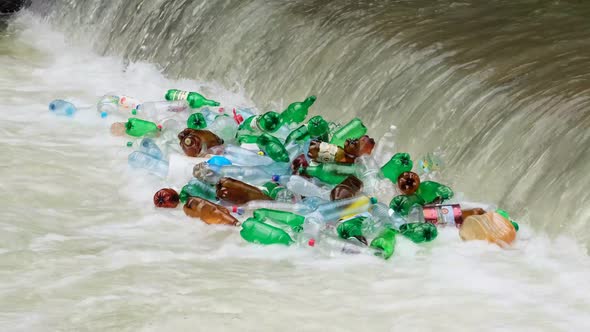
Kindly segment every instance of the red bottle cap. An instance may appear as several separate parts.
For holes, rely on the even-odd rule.
[[[315,243],[315,239],[313,238],[312,238],[308,241],[308,245],[312,247],[314,247]]]
[[[237,114],[236,110],[234,107],[233,110],[234,120],[238,123],[236,124],[241,124],[244,120],[242,115],[241,114]]]

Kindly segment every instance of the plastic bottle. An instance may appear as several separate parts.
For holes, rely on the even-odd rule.
[[[371,248],[378,249],[384,259],[389,259],[393,254],[395,250],[396,240],[396,236],[398,232],[388,227],[384,227],[376,237],[371,241],[370,246]]]
[[[318,115],[313,117],[308,121],[307,125],[307,129],[309,136],[315,138],[319,138],[323,141],[327,141],[328,139],[329,125],[327,121],[321,116]]]
[[[160,129],[155,123],[148,121],[136,118],[129,118],[125,125],[127,135],[135,137],[141,137],[147,135],[157,135]]]
[[[265,166],[270,165],[275,162],[270,158],[240,147],[227,144],[229,145],[224,145],[224,148],[221,153],[225,157],[231,161],[233,165],[246,166]]]
[[[376,227],[383,226],[387,226],[398,230],[400,226],[408,222],[407,220],[386,205],[380,202],[370,206],[368,210],[375,222]]]
[[[303,102],[295,102],[290,104],[281,114],[282,121],[286,123],[300,123],[304,121],[307,116],[310,107],[312,106],[316,99],[316,96],[311,96],[307,97]]]
[[[342,164],[324,163],[317,166],[309,166],[303,170],[302,174],[312,176],[317,178],[326,183],[335,185],[340,183],[350,175],[354,175],[356,171],[354,164]]]
[[[341,163],[353,163],[356,156],[347,155],[344,150],[344,149],[336,145],[313,139],[315,140],[311,140],[309,150],[307,156],[311,159],[317,162],[324,163],[336,162]]]
[[[206,130],[198,130],[187,128],[179,133],[178,136],[180,143],[182,149],[186,155],[193,157],[198,157],[206,155],[206,151],[210,148],[216,146],[221,145],[225,142],[222,139],[210,131]]]
[[[473,215],[465,219],[460,229],[459,234],[464,241],[475,240],[485,240],[491,243],[495,243],[503,247],[510,245],[516,239],[516,230],[512,223],[501,215],[494,212],[489,212],[482,215]]]
[[[155,206],[161,208],[176,208],[180,201],[179,195],[174,189],[170,188],[164,188],[157,191],[153,197],[153,201]]]
[[[228,159],[222,156],[214,155],[216,156],[211,157],[207,162],[207,166],[213,170],[213,171],[218,172],[221,167],[226,166],[232,165],[231,161]]]
[[[317,250],[328,256],[332,256],[344,254],[349,255],[356,255],[360,254],[372,256],[383,256],[379,249],[366,246],[354,238],[346,240],[340,238],[327,232],[321,232],[318,238],[313,241],[309,241],[311,247],[313,247]]]
[[[165,118],[176,115],[182,114],[188,111],[189,107],[187,102],[184,100],[180,100],[176,101],[159,101],[145,102],[137,105],[135,109],[135,114],[139,117],[155,121],[160,121]]]
[[[400,226],[400,233],[405,237],[409,239],[415,243],[428,242],[434,240],[437,236],[438,232],[436,226],[430,223],[407,223]]]
[[[353,118],[350,122],[343,126],[338,129],[333,135],[330,141],[330,143],[338,146],[343,147],[346,139],[350,139],[359,138],[367,133],[367,129],[359,118]]]
[[[242,230],[239,232],[243,239],[249,242],[266,245],[279,244],[286,245],[290,245],[293,241],[287,232],[277,227],[267,224],[256,218],[248,218],[242,225]]]
[[[240,125],[239,130],[251,133],[255,133],[264,132],[273,133],[277,131],[283,124],[282,120],[279,113],[273,111],[269,111],[260,115],[252,116],[248,118]]]
[[[97,105],[97,110],[102,118],[106,118],[110,114],[119,113],[119,96],[111,95],[106,95],[98,99]]]
[[[224,140],[224,143],[231,143],[235,141],[235,137],[238,130],[238,126],[234,119],[228,116],[223,115],[218,117],[210,124],[207,129],[213,132],[222,139]]]
[[[255,185],[261,185],[273,179],[273,174],[267,173],[264,168],[257,166],[238,166],[232,165],[230,166],[224,166],[219,169],[218,175],[221,177],[229,177],[245,182]]]
[[[386,164],[381,167],[381,171],[384,176],[389,179],[392,183],[397,184],[398,177],[404,172],[410,172],[413,166],[413,163],[408,153],[396,153]]]
[[[292,142],[301,142],[307,140],[309,137],[309,133],[307,127],[308,126],[302,125],[291,131],[285,140],[285,145],[286,145]]]
[[[420,197],[424,202],[425,204],[429,204],[437,202],[441,202],[452,198],[454,194],[452,190],[448,187],[437,182],[431,181],[426,181],[421,183],[416,192],[416,195]]]
[[[289,162],[289,155],[282,143],[275,137],[266,133],[262,133],[258,138],[257,142],[257,146],[268,156],[273,160],[279,162]]]
[[[403,216],[407,216],[412,209],[416,206],[422,207],[425,203],[424,200],[419,196],[415,194],[411,195],[399,195],[393,198],[390,203],[389,207],[396,212]]]
[[[368,219],[366,216],[358,215],[353,217],[346,220],[340,221],[336,229],[337,233],[340,237],[344,239],[355,238],[367,246],[367,240],[364,235],[363,228],[364,228],[363,223]]]
[[[209,100],[200,94],[196,92],[192,92],[175,89],[171,89],[166,92],[165,99],[169,101],[180,100],[186,100],[191,108],[199,108],[205,106],[218,106],[221,104],[213,100]]]
[[[362,196],[353,198],[340,200],[324,204],[319,205],[311,217],[326,222],[335,221],[339,219],[344,218],[368,211],[370,206],[377,203],[377,200],[373,197]]]
[[[359,195],[363,188],[363,182],[357,178],[353,175],[349,175],[348,177],[335,187],[331,190],[330,197],[332,201],[338,200],[355,197],[355,196]]]
[[[316,196],[326,200],[330,199],[330,190],[320,187],[312,182],[303,177],[295,175],[289,176],[277,176],[273,177],[273,180],[277,181],[288,188],[290,190],[302,196]]]
[[[299,203],[281,202],[265,200],[253,200],[241,205],[229,205],[228,208],[233,212],[240,214],[247,214],[252,212],[255,210],[264,208],[269,209],[285,211],[291,212],[299,214],[306,214],[312,212],[312,209],[305,205]]]
[[[216,186],[216,196],[220,199],[236,204],[244,204],[249,201],[258,200],[272,200],[269,196],[264,193],[258,188],[235,179],[225,177],[220,179]]]
[[[388,131],[384,133],[384,134],[378,142],[375,150],[373,154],[376,158],[379,164],[384,164],[387,160],[386,158],[390,156],[395,150],[397,128],[395,125],[391,125]]]
[[[164,178],[168,175],[168,164],[167,162],[142,152],[138,151],[135,151],[128,155],[128,164],[133,168],[138,168],[145,169],[151,173]]]
[[[169,163],[167,181],[171,184],[177,186],[184,186],[187,182],[193,178],[193,165],[207,161],[207,158],[197,158],[189,157],[181,153],[174,152],[168,155]]]
[[[228,210],[224,207],[199,197],[190,197],[183,207],[185,214],[190,217],[199,218],[204,222],[208,224],[217,224],[236,225],[240,222],[230,214]]]
[[[145,153],[154,157],[158,159],[164,159],[164,155],[161,150],[158,146],[153,139],[147,137],[140,140],[133,142],[127,142],[126,146]]]
[[[305,217],[301,215],[293,213],[293,212],[262,208],[253,211],[253,217],[263,222],[265,218],[273,221],[279,223],[286,225],[290,228],[295,232],[300,232],[303,228]]]
[[[420,179],[417,173],[411,172],[404,172],[399,175],[397,182],[398,187],[403,195],[411,195],[415,193],[418,189],[420,185]]]
[[[72,103],[62,100],[57,99],[59,100],[53,100],[53,101],[49,103],[49,111],[54,113],[57,115],[72,117],[78,110]]]
[[[368,155],[364,155],[356,158],[354,163],[355,167],[355,175],[362,181],[364,186],[363,190],[370,195],[375,195],[379,188],[379,184],[384,177],[381,171],[377,162],[373,157]]]
[[[204,115],[199,112],[197,112],[190,115],[187,120],[187,128],[196,129],[205,129],[208,125]]]
[[[188,184],[183,187],[179,195],[179,198],[182,203],[184,203],[191,197],[200,197],[212,201],[216,200],[216,191],[214,187],[198,179],[191,179]]]

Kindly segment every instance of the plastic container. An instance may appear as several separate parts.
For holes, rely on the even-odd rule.
[[[499,214],[494,212],[489,212],[482,215],[473,215],[466,218],[463,223],[460,229],[459,234],[464,241],[475,240],[485,240],[489,242],[497,244],[503,247],[510,245],[516,239],[516,231],[511,222],[503,217]]]

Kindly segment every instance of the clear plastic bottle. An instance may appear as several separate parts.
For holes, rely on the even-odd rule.
[[[323,199],[329,200],[330,196],[330,189],[323,188],[317,185],[303,177],[296,175],[292,175],[288,176],[279,176],[272,179],[284,185],[290,190],[302,196],[315,196],[319,197]]]
[[[222,115],[221,116],[217,116],[213,122],[209,124],[207,128],[223,139],[226,144],[230,142],[230,144],[235,142],[235,138],[238,128],[238,126],[234,119],[228,116]]]
[[[135,151],[128,155],[128,164],[133,168],[137,168],[144,169],[151,173],[163,178],[167,177],[169,167],[167,162],[156,158],[143,152]]]
[[[382,256],[382,253],[376,248],[369,247],[358,240],[354,238],[352,238],[345,240],[340,238],[336,235],[332,234],[329,232],[320,232],[318,239],[308,241],[309,245],[324,254],[331,257],[344,254],[347,255],[359,255],[359,254],[371,256]]]
[[[369,195],[375,195],[378,193],[380,181],[384,179],[379,166],[375,158],[370,155],[362,155],[364,156],[357,157],[354,162],[356,166],[355,171],[356,176],[363,182],[363,191]]]
[[[127,142],[126,146],[135,150],[143,152],[154,157],[158,159],[163,159],[164,155],[161,150],[158,146],[153,139],[147,137],[140,140],[137,140],[133,142]]]
[[[396,213],[385,204],[381,203],[377,203],[369,207],[368,211],[374,220],[375,222],[375,227],[386,226],[388,225],[397,230],[398,230],[400,226],[408,222],[407,219]]]
[[[160,101],[146,102],[136,105],[136,115],[139,117],[158,122],[164,119],[174,115],[178,115],[182,114],[186,116],[189,109],[190,109],[188,103],[184,100],[180,100],[176,101]]]
[[[230,211],[235,213],[242,214],[247,214],[251,213],[255,210],[265,208],[263,209],[267,209],[287,211],[299,214],[306,214],[312,211],[309,207],[303,204],[286,202],[281,202],[265,200],[254,200],[241,205],[227,204]]]
[[[73,117],[74,115],[78,110],[78,108],[71,103],[63,100],[52,100],[54,101],[50,102],[48,107],[50,112],[54,113],[54,114],[62,116]]]
[[[272,159],[266,156],[261,155],[257,153],[243,148],[227,144],[229,145],[225,145],[222,155],[231,161],[233,165],[250,166],[264,166],[269,165],[275,163]]]
[[[377,201],[374,197],[362,196],[348,199],[344,199],[324,204],[319,205],[310,217],[326,222],[336,221],[342,218],[344,218],[364,212],[368,211],[370,206],[377,203]]]

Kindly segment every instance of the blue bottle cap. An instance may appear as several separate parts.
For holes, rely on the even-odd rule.
[[[109,115],[108,114],[107,112],[101,112],[100,116],[102,117],[100,118],[105,118]]]
[[[278,175],[273,175],[272,177],[272,181],[274,182],[278,182],[280,178],[280,176]]]

